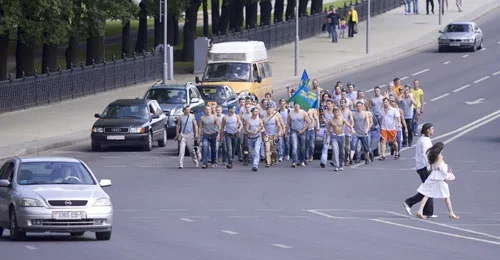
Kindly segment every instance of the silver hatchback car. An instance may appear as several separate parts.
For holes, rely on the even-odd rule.
[[[69,233],[73,236],[81,236],[87,231],[96,232],[96,240],[107,240],[111,238],[113,214],[111,199],[101,187],[111,186],[111,180],[103,179],[99,182],[85,163],[78,159],[62,157],[44,157],[22,158],[17,157],[6,162],[0,169],[0,237],[5,229],[9,229],[11,240],[21,240],[25,238],[27,232],[46,232]]]

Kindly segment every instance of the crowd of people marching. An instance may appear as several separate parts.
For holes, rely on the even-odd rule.
[[[221,164],[231,169],[236,157],[244,166],[251,164],[253,171],[258,171],[260,162],[264,162],[267,168],[284,161],[291,161],[291,167],[305,166],[313,162],[316,142],[322,136],[323,148],[321,149],[320,164],[323,168],[329,164],[333,166],[334,171],[343,171],[344,167],[363,161],[368,164],[378,156],[378,160],[385,161],[389,156],[386,147],[390,147],[390,156],[397,160],[400,156],[401,147],[413,145],[413,138],[417,133],[419,117],[424,111],[424,96],[418,80],[414,80],[412,86],[408,85],[402,86],[399,78],[395,78],[387,87],[374,87],[372,96],[368,98],[364,91],[357,89],[353,83],[347,83],[344,89],[342,82],[337,82],[333,89],[329,91],[320,87],[317,79],[313,80],[309,90],[315,92],[319,99],[317,108],[304,109],[298,104],[281,99],[276,103],[269,92],[258,102],[256,97],[251,95],[240,99],[238,105],[232,104],[228,106],[227,114],[223,114],[223,108],[219,106],[206,106],[204,115],[197,121],[187,105],[178,120],[176,139],[179,143],[179,168],[183,168],[186,147],[196,167],[201,163],[203,168],[214,168]],[[294,89],[288,89],[289,96],[294,95]]]

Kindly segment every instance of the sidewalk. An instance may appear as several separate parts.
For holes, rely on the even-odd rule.
[[[477,0],[472,3],[467,1],[464,6],[464,12],[458,13],[455,6],[450,5],[450,9],[443,17],[442,27],[438,25],[438,15],[425,15],[425,1],[420,1],[421,15],[405,15],[402,7],[371,19],[370,54],[365,54],[365,34],[366,24],[362,23],[358,25],[359,33],[352,39],[340,39],[340,43],[334,45],[327,37],[327,32],[300,42],[299,76],[294,77],[294,44],[290,44],[270,50],[269,57],[272,63],[274,82],[274,93],[276,98],[284,96],[286,91],[285,86],[294,86],[298,84],[302,69],[306,68],[311,78],[324,79],[342,71],[391,59],[418,49],[426,44],[435,42],[438,36],[438,30],[442,29],[447,23],[457,20],[472,20],[499,6],[500,1],[494,0]],[[153,82],[142,84],[45,106],[32,108],[15,112],[0,114],[0,160],[17,155],[31,154],[41,151],[86,141],[89,145],[90,151],[90,129],[95,121],[94,114],[102,112],[106,105],[116,99],[142,97],[147,89]],[[176,83],[184,83],[188,81],[194,81],[194,75],[190,74],[174,75]],[[334,86],[322,86],[331,90]],[[368,86],[361,86],[362,90]]]

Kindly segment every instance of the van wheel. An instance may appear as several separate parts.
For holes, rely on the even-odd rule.
[[[26,232],[22,232],[20,231],[17,223],[17,219],[15,211],[16,210],[12,208],[10,214],[10,239],[13,241],[19,241],[24,240],[26,236]]]

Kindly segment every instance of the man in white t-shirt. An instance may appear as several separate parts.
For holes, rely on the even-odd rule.
[[[385,160],[385,154],[387,141],[392,146],[395,152],[394,157],[397,161],[398,157],[398,146],[396,141],[397,133],[397,124],[400,119],[400,113],[390,105],[390,102],[388,98],[384,98],[383,102],[381,126],[380,136],[381,134],[381,157],[378,159],[382,161]]]

